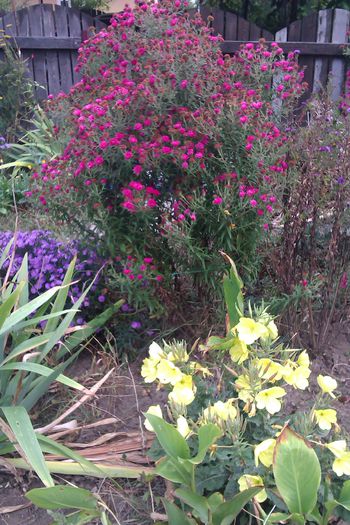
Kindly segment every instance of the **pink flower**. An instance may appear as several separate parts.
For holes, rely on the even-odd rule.
[[[159,282],[163,281],[163,276],[161,275],[157,275],[156,278],[157,281]]]
[[[156,207],[157,206],[157,202],[153,199],[148,199],[147,203],[147,207],[152,208]]]
[[[181,89],[185,89],[187,87],[188,83],[188,81],[186,80],[184,80],[180,82],[180,87]]]
[[[258,203],[257,202],[255,199],[251,199],[250,201],[250,205],[253,207],[256,207]]]
[[[141,183],[137,181],[132,181],[129,183],[129,187],[137,191],[142,191],[144,189],[144,185]]]
[[[129,201],[126,201],[122,203],[122,207],[130,211],[135,211],[136,207],[135,207],[134,203],[133,203]]]
[[[136,165],[135,167],[134,165],[133,172],[134,174],[139,175],[141,174],[142,170],[142,166],[140,165]]]
[[[214,198],[212,202],[212,204],[216,205],[220,205],[223,201],[224,200],[220,197],[218,196]]]
[[[151,264],[153,262],[153,258],[149,257],[145,257],[144,260],[145,263],[147,264]]]

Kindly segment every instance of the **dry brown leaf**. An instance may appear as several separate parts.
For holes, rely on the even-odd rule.
[[[24,508],[26,508],[32,505],[32,503],[31,502],[27,502],[25,503],[20,505],[10,506],[0,507],[0,515],[10,513],[15,512]]]

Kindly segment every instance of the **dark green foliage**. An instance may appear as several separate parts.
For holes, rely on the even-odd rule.
[[[8,41],[0,35],[0,47],[3,51],[2,55],[3,59],[0,60],[0,136],[4,136],[8,143],[16,136],[21,118],[28,114],[33,105],[34,100],[33,95],[33,85],[27,76],[25,60],[21,59],[19,52],[11,47]]]

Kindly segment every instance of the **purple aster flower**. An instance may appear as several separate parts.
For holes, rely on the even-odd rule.
[[[131,327],[132,328],[136,330],[141,328],[142,325],[141,322],[137,321],[132,321],[130,325]]]

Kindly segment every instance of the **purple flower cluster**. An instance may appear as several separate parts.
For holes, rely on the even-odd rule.
[[[74,256],[77,255],[77,260],[75,268],[74,280],[79,282],[72,285],[69,292],[72,304],[78,299],[86,283],[91,281],[102,264],[101,260],[94,251],[81,245],[76,241],[62,242],[56,239],[52,231],[42,230],[35,230],[18,232],[15,246],[15,255],[10,274],[11,278],[18,271],[22,262],[24,255],[28,254],[29,293],[32,298],[53,287],[61,284],[70,263]],[[13,237],[13,231],[0,232],[0,254]],[[0,270],[0,276],[4,276],[10,263],[9,257]],[[88,296],[83,303],[85,307],[90,307],[90,300]],[[96,290],[96,282],[92,289]]]

